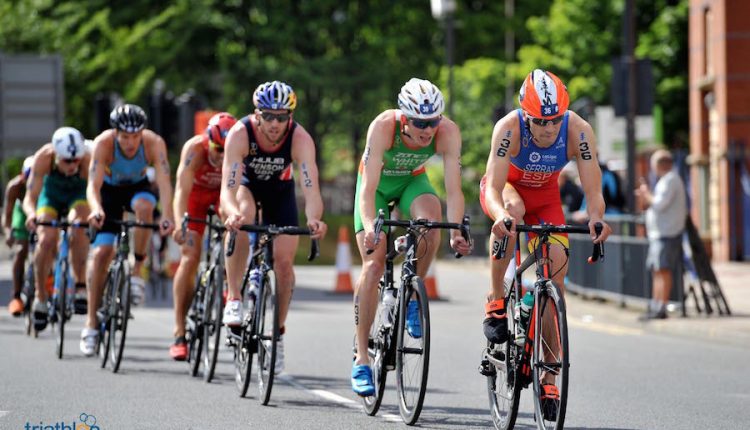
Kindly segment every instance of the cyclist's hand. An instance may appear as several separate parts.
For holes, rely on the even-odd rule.
[[[97,230],[101,229],[105,219],[105,213],[97,211],[93,211],[88,217],[88,222],[90,226]]]
[[[163,219],[160,223],[159,234],[163,237],[167,236],[173,232],[175,228],[174,222],[172,220],[168,219]]]
[[[187,236],[187,232],[180,227],[176,227],[172,234],[173,239],[177,244],[182,245],[183,245],[185,241]]]
[[[315,219],[310,219],[307,223],[308,228],[311,230],[311,239],[322,239],[325,235],[327,231],[327,225],[323,221]]]
[[[6,234],[6,238],[5,241],[6,245],[10,248],[15,244],[15,240],[12,235],[13,234]]]
[[[466,239],[462,235],[458,235],[450,238],[450,244],[452,249],[462,255],[468,255],[472,250],[470,245]]]
[[[226,228],[231,231],[238,231],[241,226],[245,223],[245,219],[243,215],[239,212],[235,212],[228,215],[224,223]]]
[[[605,241],[611,233],[612,231],[610,226],[600,218],[592,218],[588,224],[592,241],[595,243],[601,243]],[[595,227],[594,227],[596,223],[601,223],[603,228],[601,233],[599,237],[596,237]]]
[[[26,219],[25,225],[28,231],[34,231],[36,227],[36,216],[31,216]]]
[[[506,214],[506,216],[500,217],[493,223],[491,230],[494,234],[497,239],[501,239],[504,237],[512,235],[511,231],[515,230],[516,220]],[[506,218],[511,219],[512,223],[510,231],[505,226],[504,221]]]
[[[370,250],[375,250],[379,245],[385,241],[385,234],[381,231],[379,240],[376,244],[375,239],[375,234],[374,230],[365,229],[364,241],[364,245],[365,249]]]

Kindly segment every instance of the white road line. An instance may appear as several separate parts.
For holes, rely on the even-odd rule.
[[[639,329],[615,325],[594,322],[592,318],[584,318],[580,320],[569,317],[568,322],[570,326],[587,329],[593,331],[601,332],[613,335],[625,335],[638,336],[643,334],[643,330]]]
[[[295,388],[309,393],[328,401],[351,409],[362,410],[362,406],[360,403],[328,391],[317,389],[311,389],[306,387],[297,381],[290,375],[286,374],[278,375],[277,377]],[[400,415],[389,414],[380,414],[379,417],[390,422],[402,422]]]
[[[9,414],[10,414],[11,411],[0,411],[0,418],[1,418]]]

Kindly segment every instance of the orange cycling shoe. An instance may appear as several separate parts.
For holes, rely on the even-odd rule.
[[[188,353],[186,340],[184,336],[179,336],[181,337],[177,337],[174,344],[170,346],[169,353],[171,358],[176,361],[186,361]]]
[[[12,316],[17,317],[21,316],[24,307],[23,303],[20,298],[13,298],[8,305],[8,308],[9,312]]]
[[[508,330],[507,315],[504,298],[493,300],[486,304],[485,305],[485,318],[483,322],[483,331],[486,338],[491,342],[495,344],[501,344],[507,341],[509,337]]]
[[[544,420],[551,421],[556,421],[560,402],[560,397],[558,389],[555,385],[549,384],[541,384],[541,393],[542,412]]]

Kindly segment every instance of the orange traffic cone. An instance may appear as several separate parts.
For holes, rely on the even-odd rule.
[[[352,294],[353,290],[351,276],[350,272],[351,268],[351,260],[348,228],[342,225],[339,229],[338,236],[338,242],[336,258],[336,262],[337,278],[334,293],[339,293]]]
[[[440,297],[438,293],[437,288],[435,273],[435,263],[433,262],[430,266],[426,275],[424,281],[425,288],[429,299],[440,300]]]

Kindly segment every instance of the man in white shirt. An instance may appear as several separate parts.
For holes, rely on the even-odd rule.
[[[667,318],[666,308],[673,283],[673,268],[677,267],[682,257],[682,236],[685,226],[687,210],[685,186],[679,175],[673,169],[673,158],[668,151],[660,149],[653,154],[650,161],[651,167],[658,179],[653,192],[649,191],[648,184],[642,183],[636,191],[637,196],[643,200],[644,206],[648,208],[646,212],[645,221],[649,243],[649,247],[646,265],[653,273],[652,290],[652,298],[648,311],[642,316],[642,320]]]

